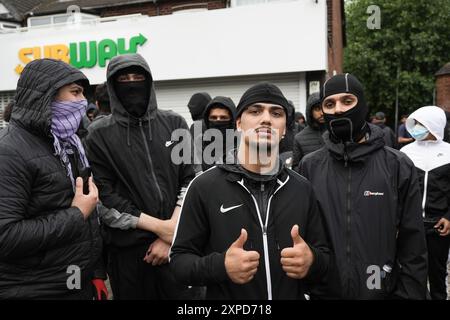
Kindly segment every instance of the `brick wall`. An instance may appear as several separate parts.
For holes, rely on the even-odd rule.
[[[186,9],[202,8],[206,8],[210,10],[226,8],[226,0],[201,0],[181,1],[171,0],[169,1],[159,2],[155,4],[154,3],[150,3],[131,5],[117,7],[107,8],[102,9],[101,14],[100,12],[101,17],[105,17],[140,13],[146,15],[152,16],[161,15],[166,15],[171,14],[175,11]]]
[[[328,75],[332,77],[334,70],[337,73],[343,73],[343,49],[344,39],[342,23],[344,16],[341,0],[327,0],[327,9],[328,31]]]
[[[441,107],[450,112],[450,72],[449,74],[438,76],[436,80],[436,104]]]

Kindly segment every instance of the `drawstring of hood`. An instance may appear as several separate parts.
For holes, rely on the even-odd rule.
[[[151,122],[151,117],[148,122],[148,126],[149,140],[152,141],[152,137]]]
[[[133,117],[129,114],[127,114],[127,125],[126,123],[127,129],[127,146],[130,147],[131,147],[130,130],[131,123],[132,119],[130,118]],[[152,142],[153,138],[151,127],[151,118],[149,118],[148,123],[148,136],[150,142],[151,140]],[[142,127],[143,119],[144,118],[140,118],[138,119],[139,127]]]
[[[128,113],[127,129],[127,146],[130,147],[131,147],[130,138],[130,116]]]

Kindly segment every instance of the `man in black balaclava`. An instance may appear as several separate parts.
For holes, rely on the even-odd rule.
[[[205,141],[203,137],[202,170],[205,171],[216,163],[224,159],[228,151],[228,144],[231,148],[235,148],[234,137],[233,142],[227,141],[227,129],[235,130],[235,126],[236,108],[234,102],[229,97],[217,96],[207,105],[203,117],[206,129],[218,129],[222,134],[222,145],[212,151],[205,154],[205,149],[213,143],[218,143],[214,138],[210,141]],[[212,159],[206,159],[205,157],[211,158],[212,155]],[[213,152],[221,150],[219,153]],[[213,133],[211,137],[214,137]]]
[[[149,100],[150,92],[149,88],[152,82],[150,75],[140,66],[131,66],[120,70],[116,73],[115,78],[114,86],[117,97],[129,114],[136,118],[141,118],[147,110]]]
[[[365,120],[368,113],[368,108],[364,98],[363,89],[361,84],[357,78],[347,73],[335,76],[328,80],[324,85],[321,94],[323,112],[326,124],[333,142],[358,142],[364,138],[365,134],[369,132],[369,127]]]
[[[335,267],[331,268],[322,288],[317,288],[311,292],[312,298],[375,299],[425,299],[427,290],[427,253],[423,223],[421,217],[421,194],[414,165],[406,155],[394,149],[385,147],[383,131],[379,127],[365,122],[368,108],[365,102],[362,86],[356,78],[349,74],[335,75],[324,84],[321,94],[323,111],[328,131],[323,134],[325,147],[305,156],[300,163],[300,173],[312,183],[318,200],[323,211],[334,251],[334,259]]]
[[[100,197],[104,205],[129,214],[116,216],[119,223],[112,225],[103,224],[105,241],[108,247],[108,271],[114,296],[117,300],[162,299],[187,299],[194,296],[194,290],[175,282],[168,266],[168,253],[186,189],[188,185],[195,175],[193,165],[186,162],[179,163],[172,153],[173,149],[181,143],[189,142],[189,135],[180,141],[172,140],[172,132],[179,130],[186,133],[188,128],[184,119],[179,115],[171,111],[158,109],[150,68],[144,58],[138,54],[115,56],[108,65],[107,76],[107,86],[112,114],[92,123],[88,129],[89,133],[85,141],[87,154],[100,192]]]

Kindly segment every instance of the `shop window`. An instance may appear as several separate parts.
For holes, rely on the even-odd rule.
[[[65,23],[69,21],[82,22],[80,21],[90,20],[98,18],[98,16],[83,13],[69,14],[60,14],[44,16],[40,16],[32,17],[28,18],[28,22],[27,23],[28,27],[32,27],[46,25],[51,25],[56,24]]]

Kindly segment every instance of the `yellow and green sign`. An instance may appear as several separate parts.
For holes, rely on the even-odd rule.
[[[45,58],[51,58],[64,61],[79,69],[86,68],[92,68],[96,66],[102,67],[106,67],[106,61],[118,55],[137,52],[138,46],[142,46],[148,40],[141,34],[130,38],[127,43],[126,38],[119,38],[115,41],[111,39],[104,39],[100,41],[92,41],[74,42],[67,45],[63,44],[58,44],[25,48],[20,49],[18,53],[21,64],[17,65],[15,69],[16,73],[20,74],[26,64],[36,59]]]

